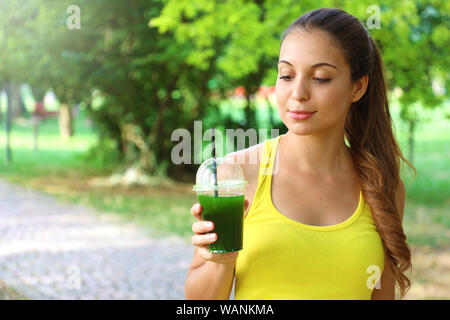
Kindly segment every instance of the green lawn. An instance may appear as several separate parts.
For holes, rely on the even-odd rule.
[[[414,179],[410,170],[403,170],[402,176],[406,186],[406,199],[404,219],[404,227],[408,240],[411,244],[437,246],[450,248],[450,132],[450,121],[444,119],[437,111],[435,119],[418,127],[414,154],[415,158],[414,163],[418,174]],[[404,131],[399,140],[400,145],[406,156],[407,144]]]
[[[95,132],[87,126],[83,117],[79,117],[75,122],[75,136],[67,140],[60,138],[58,128],[58,122],[56,118],[49,118],[39,124],[38,137],[38,149],[35,153],[33,149],[33,129],[31,125],[22,121],[18,121],[13,124],[13,130],[11,136],[12,154],[13,162],[7,166],[5,163],[5,148],[6,142],[5,125],[4,121],[0,122],[0,171],[2,175],[7,175],[18,178],[30,176],[31,177],[59,174],[60,170],[64,170],[68,168],[79,169],[84,166],[80,160],[80,158],[96,140]]]
[[[13,155],[13,163],[5,166],[5,143],[4,122],[0,123],[0,175],[8,180],[48,192],[64,200],[87,204],[102,210],[114,212],[143,226],[148,226],[190,238],[193,219],[188,210],[196,200],[195,195],[188,185],[166,183],[165,187],[100,188],[90,185],[91,177],[103,174],[95,160],[84,161],[83,156],[92,144],[96,142],[94,130],[88,127],[82,114],[75,123],[75,136],[67,141],[59,138],[57,120],[50,119],[41,125],[39,131],[39,151],[33,152],[32,126],[15,122],[12,135]],[[448,147],[450,140],[449,120],[444,120],[440,112],[431,112],[428,117],[432,120],[417,126],[414,164],[418,172],[414,181],[408,170],[401,173],[406,185],[406,202],[404,224],[409,244],[437,246],[448,246],[450,242],[450,217],[449,213],[450,201],[450,181],[449,177],[450,167],[450,152]],[[407,156],[406,128],[395,120],[399,141],[402,149]],[[396,119],[395,109],[392,116]]]

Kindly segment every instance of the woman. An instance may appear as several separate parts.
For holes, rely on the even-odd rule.
[[[249,160],[256,151],[259,160],[256,165],[247,161],[241,165],[249,187],[246,193],[246,208],[244,222],[244,247],[243,251],[224,254],[210,254],[206,245],[215,241],[218,236],[204,233],[214,230],[214,224],[201,220],[201,206],[195,203],[190,212],[200,221],[194,222],[192,242],[196,247],[194,258],[185,282],[185,294],[188,299],[228,299],[236,276],[235,299],[395,299],[395,284],[403,297],[411,282],[404,274],[411,266],[411,255],[402,226],[405,195],[405,187],[399,176],[400,159],[415,169],[402,155],[392,131],[381,58],[375,43],[363,25],[354,17],[339,9],[318,9],[305,14],[293,22],[283,34],[280,50],[276,94],[279,115],[288,129],[286,134],[228,156],[238,160],[242,156]]]

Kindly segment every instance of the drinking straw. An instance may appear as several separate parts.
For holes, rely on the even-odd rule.
[[[215,187],[214,194],[215,197],[218,197],[217,182],[217,171],[216,158],[215,143],[215,139],[214,128],[212,128],[212,134],[211,138],[212,148],[213,166],[214,178],[214,183]]]

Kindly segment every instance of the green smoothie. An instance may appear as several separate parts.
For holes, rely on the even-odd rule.
[[[235,195],[214,197],[213,195],[198,194],[198,200],[202,207],[202,220],[207,221],[212,221],[215,227],[216,228],[209,233],[217,233],[217,240],[213,243],[209,245],[209,251],[215,253],[222,253],[242,250],[243,230],[244,199],[244,195]]]

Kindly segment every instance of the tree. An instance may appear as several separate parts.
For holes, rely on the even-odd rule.
[[[390,89],[400,88],[399,102],[401,107],[400,117],[408,126],[408,160],[413,163],[414,137],[415,129],[418,123],[422,121],[421,110],[441,106],[448,97],[449,75],[447,71],[450,66],[450,59],[448,49],[450,44],[449,19],[448,14],[449,5],[447,1],[382,1],[381,6],[382,28],[378,30],[371,30],[372,34],[379,42],[382,51],[387,73]],[[446,87],[444,93],[436,90],[436,84]]]
[[[118,153],[127,165],[139,165],[152,173],[168,173],[177,175],[181,169],[193,170],[191,166],[183,168],[170,163],[170,154],[173,143],[170,139],[172,131],[177,128],[185,128],[192,132],[194,120],[203,120],[207,126],[234,128],[257,128],[253,96],[261,85],[275,85],[281,36],[288,25],[305,12],[320,7],[341,7],[365,23],[371,14],[368,9],[372,4],[369,0],[355,1],[232,0],[226,1],[198,0],[140,0],[126,1],[116,0],[78,1],[81,18],[80,29],[69,30],[66,23],[69,16],[66,9],[73,4],[68,0],[52,3],[42,0],[34,2],[21,0],[1,2],[7,19],[0,21],[0,41],[8,45],[0,54],[8,63],[0,65],[0,80],[4,81],[28,81],[35,90],[42,91],[52,87],[66,112],[70,116],[70,106],[81,103],[94,121],[100,137],[99,151],[106,142],[113,142]],[[368,29],[381,48],[391,89],[401,88],[402,117],[410,122],[414,102],[426,106],[438,106],[448,95],[448,15],[448,4],[441,0],[419,1],[403,1],[383,0],[379,5],[381,16],[381,29]],[[232,119],[222,118],[218,107],[229,91],[239,86],[245,87],[246,123],[237,123]],[[440,95],[430,88],[437,82],[445,84],[447,93]],[[17,25],[15,16],[28,17],[12,32],[5,32],[9,27]]]
[[[10,139],[12,124],[13,101],[15,101],[14,109],[18,108],[17,89],[19,84],[26,79],[27,72],[31,64],[29,57],[30,41],[33,37],[33,23],[36,12],[36,8],[32,8],[26,0],[21,0],[13,1],[5,0],[0,3],[0,10],[1,14],[0,25],[0,62],[0,87],[5,89],[7,96],[6,131],[6,163],[12,162],[12,155]]]
[[[52,88],[60,103],[59,122],[61,137],[68,138],[74,134],[71,106],[90,98],[91,89],[90,74],[94,65],[83,60],[84,56],[89,53],[88,49],[91,42],[84,35],[82,30],[68,28],[68,20],[70,16],[67,9],[71,6],[71,1],[59,1],[53,4],[43,1],[39,5],[35,21],[37,38],[32,43],[31,57],[35,63],[27,80],[33,88],[33,93],[37,94],[37,101],[41,101],[46,90]]]
[[[150,22],[152,26],[157,26],[162,33],[173,31],[179,43],[194,43],[194,50],[189,53],[187,62],[200,68],[207,68],[211,65],[212,57],[217,56],[220,86],[244,85],[247,93],[247,102],[246,115],[250,126],[254,126],[249,97],[261,83],[273,84],[275,77],[271,67],[275,67],[279,46],[281,32],[295,19],[307,11],[322,7],[339,7],[356,16],[364,23],[381,47],[391,89],[400,88],[402,93],[399,100],[402,107],[401,118],[409,124],[409,157],[412,161],[414,128],[419,118],[415,110],[417,103],[427,108],[439,106],[448,95],[440,94],[433,90],[437,82],[445,85],[448,94],[449,44],[449,3],[443,0],[421,1],[403,1],[383,0],[376,7],[380,10],[381,29],[372,29],[372,25],[368,23],[373,6],[373,2],[365,0],[356,2],[338,1],[301,2],[288,0],[284,1],[243,1],[237,0],[222,2],[204,0],[190,1],[168,0],[160,16]],[[225,45],[218,45],[221,39],[225,39]]]
[[[166,1],[166,5],[159,16],[150,21],[150,25],[156,27],[162,34],[172,32],[177,42],[190,47],[186,60],[188,64],[202,70],[209,69],[216,72],[210,72],[212,81],[216,83],[215,90],[221,92],[221,97],[225,99],[225,92],[240,86],[244,86],[246,103],[245,112],[247,121],[244,128],[257,128],[252,100],[255,94],[270,68],[276,68],[276,60],[279,44],[277,39],[282,31],[280,21],[285,17],[286,13],[275,9],[277,5],[275,1],[257,1],[253,2],[235,1],[218,2],[207,0],[200,1]]]

